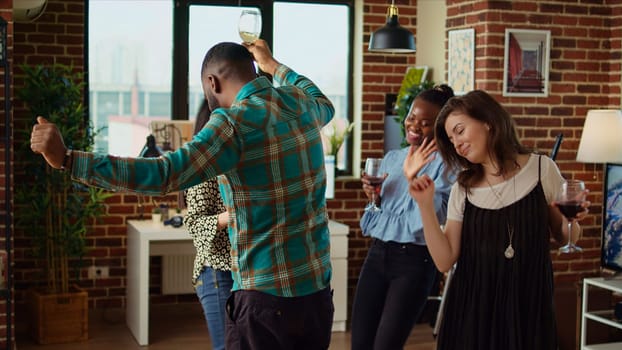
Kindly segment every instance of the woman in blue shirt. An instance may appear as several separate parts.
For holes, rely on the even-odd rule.
[[[419,209],[415,200],[409,195],[408,182],[403,172],[403,164],[409,151],[413,152],[426,139],[434,138],[434,123],[438,113],[448,99],[454,96],[453,90],[448,85],[440,85],[420,93],[413,102],[404,123],[406,141],[412,146],[388,152],[383,159],[380,173],[386,175],[379,195],[374,198],[381,211],[367,210],[360,221],[364,236],[372,237],[372,243],[360,273],[353,305],[351,331],[352,349],[377,349],[381,350],[402,349],[425,304],[434,282],[437,271],[426,246]],[[446,172],[446,168],[440,156],[436,156],[433,160],[423,166],[416,174],[426,174],[436,182],[435,209],[440,223],[445,221],[448,196],[454,177]],[[371,199],[374,189],[364,175],[362,179],[364,193]]]

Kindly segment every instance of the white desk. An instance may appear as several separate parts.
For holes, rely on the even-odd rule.
[[[168,226],[153,224],[151,220],[129,220],[128,224],[127,239],[127,257],[126,320],[127,325],[139,345],[144,346],[148,345],[149,315],[149,256],[195,254],[195,250],[192,244],[192,240],[185,227],[175,228]],[[331,261],[333,268],[333,277],[331,283],[334,290],[333,298],[335,306],[335,315],[333,325],[333,331],[344,331],[347,318],[347,260],[348,244],[347,235],[350,227],[333,221],[329,221],[329,229],[331,233]]]

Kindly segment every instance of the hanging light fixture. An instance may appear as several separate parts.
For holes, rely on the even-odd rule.
[[[372,52],[403,53],[414,53],[416,50],[414,35],[410,31],[399,25],[398,18],[398,9],[394,4],[394,0],[392,0],[391,4],[387,11],[387,21],[386,25],[372,33],[370,38],[368,50]]]

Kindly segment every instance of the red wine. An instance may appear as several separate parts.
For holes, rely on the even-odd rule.
[[[383,182],[384,181],[384,177],[380,177],[368,176],[367,178],[370,183],[370,185],[376,187],[380,186]]]
[[[384,177],[377,177],[369,176],[368,179],[369,181],[371,186],[373,186],[376,194],[380,194],[381,190],[381,186],[384,180]]]
[[[581,205],[581,201],[577,201],[571,200],[572,201],[567,201],[556,203],[556,205],[559,209],[562,214],[568,219],[572,219],[576,217],[576,215],[584,210],[584,209]]]

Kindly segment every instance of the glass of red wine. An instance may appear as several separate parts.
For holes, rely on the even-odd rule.
[[[380,173],[380,166],[382,162],[382,158],[367,158],[365,163],[364,176],[370,183],[374,187],[374,191],[370,202],[365,208],[365,210],[381,211],[381,208],[376,205],[376,195],[380,195],[381,185],[384,180],[384,176]]]
[[[561,191],[557,199],[556,204],[560,211],[567,219],[568,235],[568,243],[565,245],[559,248],[559,253],[566,253],[581,252],[582,248],[574,244],[572,240],[572,224],[576,218],[577,214],[584,210],[582,205],[585,200],[585,185],[583,181],[579,180],[565,180],[562,185]]]

